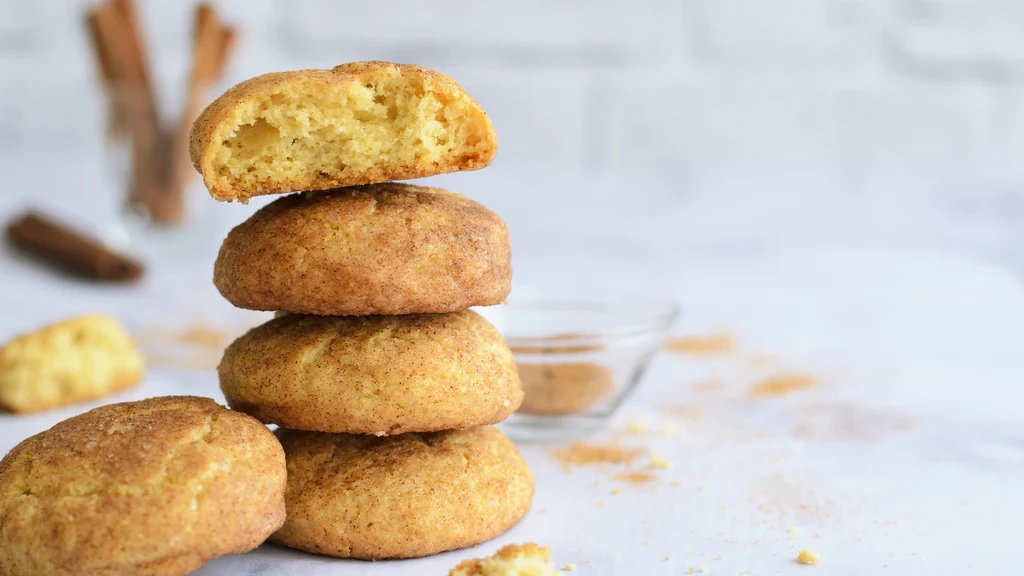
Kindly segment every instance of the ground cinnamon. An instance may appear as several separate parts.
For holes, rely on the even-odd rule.
[[[16,247],[43,260],[48,263],[65,271],[96,280],[116,282],[136,281],[143,275],[144,269],[141,263],[126,256],[113,252],[99,242],[72,230],[36,212],[29,212],[9,223],[7,230],[8,239]]]

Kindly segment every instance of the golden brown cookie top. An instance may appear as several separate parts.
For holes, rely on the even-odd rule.
[[[104,406],[71,418],[18,444],[0,463],[0,575],[17,576],[89,574],[106,575],[176,576],[191,573],[216,556],[246,552],[259,545],[284,523],[286,470],[283,450],[272,433],[255,419],[223,408],[210,399],[194,397],[163,397]]]
[[[493,426],[428,433],[412,433],[380,438],[363,435],[328,434],[279,429],[277,433],[288,457],[287,523],[271,539],[294,548],[342,557],[369,559],[420,557],[476,544],[506,532],[528,512],[534,491],[534,477],[513,443]]]
[[[268,204],[230,232],[220,249],[214,270],[214,282],[222,295],[238,308],[324,315],[408,314],[452,312],[475,306],[495,305],[505,300],[511,288],[511,245],[507,226],[498,215],[470,199],[442,189],[395,183],[388,183],[290,195]]]
[[[522,391],[512,355],[498,330],[479,314],[468,310],[445,314],[414,314],[391,316],[310,316],[290,314],[256,327],[229,346],[218,369],[222,389],[230,405],[265,422],[289,428],[327,432],[385,435],[463,428],[496,423],[508,417],[522,401]]]
[[[105,491],[130,493],[157,489],[163,484],[199,479],[219,464],[185,449],[192,443],[228,443],[243,447],[247,445],[265,445],[272,441],[264,425],[245,415],[229,411],[211,399],[184,396],[158,398],[103,406],[64,421],[16,446],[0,463],[0,495],[26,494],[41,498],[61,498]]]

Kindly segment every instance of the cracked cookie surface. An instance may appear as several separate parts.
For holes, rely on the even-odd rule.
[[[384,438],[370,436],[308,432],[280,429],[277,433],[288,458],[287,520],[283,528],[273,535],[271,541],[309,552],[347,558],[372,559],[420,557],[477,544],[503,534],[523,518],[531,506],[534,489],[534,477],[513,443],[492,425],[467,430],[408,434]]]
[[[234,305],[245,309],[324,315],[350,315],[432,313],[452,312],[476,306],[497,305],[506,299],[511,289],[511,247],[507,226],[501,218],[481,204],[443,189],[392,183],[290,195],[268,204],[230,232],[219,251],[214,270],[214,283],[222,295]]]
[[[239,553],[255,548],[284,522],[285,463],[281,445],[267,428],[249,416],[226,409],[210,399],[195,397],[163,397],[104,406],[64,421],[16,446],[0,463],[0,574],[11,576],[44,574],[135,575],[173,575],[191,573],[216,556]]]
[[[337,317],[286,315],[252,329],[229,346],[218,369],[221,385],[230,406],[264,421],[288,428],[329,432],[386,435],[465,428],[500,422],[517,409],[524,397],[512,354],[498,330],[479,314],[469,310],[454,313],[393,316]]]

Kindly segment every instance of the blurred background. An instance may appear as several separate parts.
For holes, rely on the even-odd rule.
[[[536,246],[603,254],[631,261],[669,249],[675,253],[846,240],[951,248],[1003,263],[1020,264],[1024,193],[1024,4],[1011,0],[696,0],[529,0],[501,3],[454,0],[371,2],[312,0],[222,0],[214,3],[224,20],[240,29],[240,42],[216,91],[259,73],[369,59],[419,63],[455,76],[489,111],[502,139],[498,159],[487,170],[433,180],[487,204],[509,221],[521,255]],[[105,185],[103,150],[104,97],[84,27],[85,0],[0,1],[0,164],[8,184],[0,208],[50,200],[79,217],[99,208],[86,197]],[[157,82],[173,85],[188,74],[192,8],[179,2],[140,1],[144,38]],[[243,220],[252,209],[214,206],[230,224]],[[223,233],[208,233],[214,248]]]

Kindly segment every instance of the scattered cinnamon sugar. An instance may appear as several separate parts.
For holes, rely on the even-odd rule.
[[[549,450],[566,472],[571,472],[576,467],[603,465],[628,465],[645,452],[643,448],[633,448],[616,445],[604,445],[590,444],[578,441],[566,448]]]
[[[715,356],[731,354],[737,349],[737,343],[735,337],[727,332],[701,336],[667,338],[663,343],[663,350],[674,353],[698,356]]]
[[[655,473],[643,471],[635,471],[618,474],[613,478],[616,480],[628,483],[636,486],[645,485],[655,481],[657,477]]]
[[[724,389],[725,383],[723,379],[715,377],[695,382],[689,387],[692,394],[710,394],[720,392]]]
[[[692,405],[679,405],[669,409],[669,413],[673,416],[687,420],[696,421],[701,419],[702,412],[700,408]]]
[[[773,376],[756,382],[748,388],[748,396],[753,398],[766,397],[776,397],[783,396],[796,391],[812,388],[818,385],[819,380],[815,375],[804,373],[793,373]]]
[[[223,330],[214,328],[200,324],[194,324],[173,335],[178,343],[197,346],[222,351],[234,340],[236,334]]]
[[[219,363],[224,350],[242,330],[229,330],[213,327],[201,322],[194,322],[180,329],[157,327],[145,328],[139,332],[138,339],[146,354],[149,365],[155,367],[185,369],[206,369],[215,368]]]

